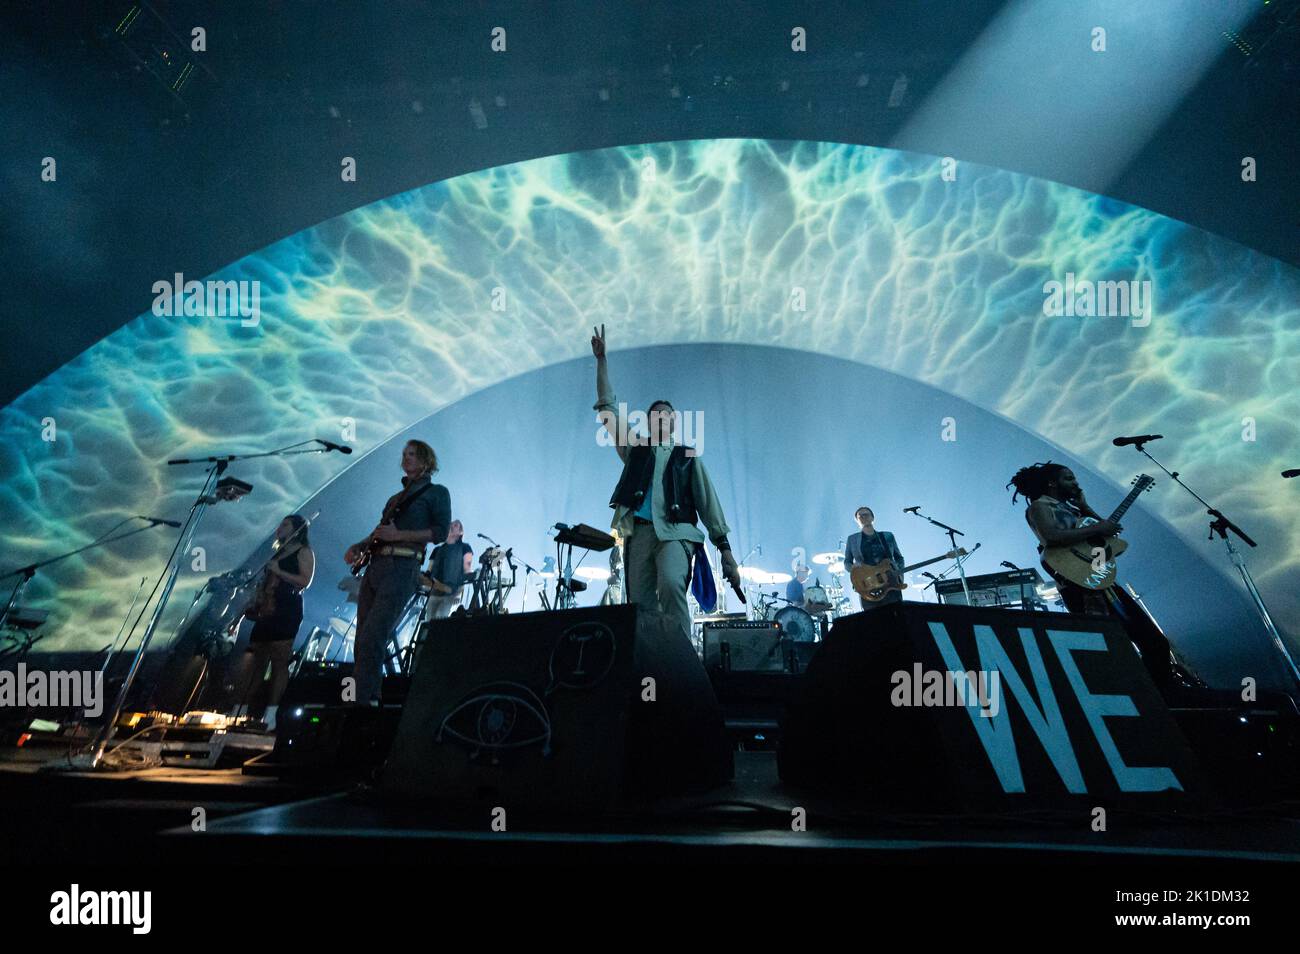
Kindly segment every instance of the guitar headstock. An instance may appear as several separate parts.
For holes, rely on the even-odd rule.
[[[1145,474],[1140,474],[1131,481],[1138,494],[1148,491],[1154,486],[1155,479]]]

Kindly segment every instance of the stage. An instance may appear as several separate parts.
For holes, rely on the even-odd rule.
[[[442,943],[447,925],[527,930],[525,943],[665,934],[791,922],[821,944],[887,926],[918,945],[1065,937],[1090,927],[1291,924],[1288,875],[1300,858],[1300,222],[1299,0],[1019,0],[680,2],[237,4],[10,0],[4,9],[15,77],[3,170],[14,237],[0,352],[0,855],[11,861],[13,921],[52,928],[103,925],[178,938],[338,945],[350,927],[368,944]],[[461,865],[653,867],[644,893],[618,878],[455,875]],[[704,878],[660,877],[663,866],[731,868]],[[854,895],[837,904],[818,885],[817,870]],[[541,919],[515,904],[555,891]],[[459,888],[488,906],[480,919],[449,893]],[[622,920],[612,934],[585,920],[608,909]]]
[[[507,831],[490,831],[490,815],[388,803],[373,790],[320,791],[243,775],[236,771],[149,770],[137,773],[36,775],[33,764],[8,757],[0,765],[0,841],[10,858],[40,846],[45,864],[312,865],[320,864],[607,863],[650,862],[745,864],[760,862],[896,865],[1087,864],[1222,866],[1227,863],[1294,863],[1300,860],[1300,803],[1241,813],[1114,816],[1110,832],[1092,832],[1060,814],[966,816],[847,814],[831,800],[791,791],[779,783],[773,752],[738,752],[734,781],[704,794],[667,800],[648,812],[585,819],[512,815]],[[791,832],[791,808],[807,809],[807,831]],[[206,832],[192,830],[192,810],[199,805],[207,810]],[[44,823],[33,828],[32,817],[39,806]]]

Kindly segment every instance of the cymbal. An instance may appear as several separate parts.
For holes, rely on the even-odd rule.
[[[756,567],[743,566],[739,568],[739,573],[742,579],[754,582],[766,582],[767,577],[771,574],[766,571]]]
[[[814,555],[811,559],[814,564],[824,565],[828,565],[836,563],[842,563],[843,557],[843,553],[839,551],[827,551]]]
[[[611,574],[608,568],[603,568],[596,566],[585,566],[575,568],[573,572],[574,577],[591,581],[606,580]]]

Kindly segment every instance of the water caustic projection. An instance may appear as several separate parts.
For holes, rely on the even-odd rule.
[[[0,521],[6,529],[7,566],[40,559],[49,539],[85,544],[129,513],[185,513],[197,485],[163,460],[217,446],[278,447],[317,433],[330,438],[349,421],[359,450],[371,450],[408,424],[505,378],[581,356],[585,331],[597,320],[634,347],[699,341],[761,343],[848,358],[916,379],[1009,418],[1106,474],[1132,467],[1106,440],[1153,420],[1197,457],[1199,486],[1263,541],[1251,558],[1266,597],[1284,624],[1300,618],[1300,599],[1286,583],[1300,567],[1283,542],[1300,533],[1298,512],[1272,491],[1278,466],[1300,454],[1298,386],[1300,275],[1289,266],[1165,217],[1076,189],[1000,170],[928,156],[853,145],[730,139],[629,146],[542,158],[459,176],[380,201],[295,234],[206,277],[205,281],[257,283],[259,317],[152,312],[153,290],[140,289],[143,312],[0,412]],[[159,533],[61,564],[32,582],[30,602],[60,594],[49,648],[86,648],[69,618],[121,618],[144,566],[160,566],[174,540]],[[215,510],[202,533],[207,568],[217,572],[244,558],[250,540],[333,478],[347,463],[335,455],[271,470],[241,507]],[[1142,288],[1140,317],[1051,307],[1053,282],[1064,288]],[[1202,515],[1167,486],[1148,503],[1199,546]],[[1078,413],[1057,413],[1062,388]]]

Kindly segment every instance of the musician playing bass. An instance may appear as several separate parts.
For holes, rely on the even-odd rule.
[[[364,564],[366,568],[358,600],[357,622],[354,649],[356,703],[379,706],[387,644],[415,589],[428,542],[445,540],[452,515],[448,488],[431,482],[431,475],[439,469],[435,450],[423,441],[411,440],[405,445],[401,461],[403,489],[387,501],[379,524],[367,538],[350,546],[344,557],[350,565]]]
[[[874,525],[874,514],[870,507],[862,506],[856,510],[854,515],[861,532],[851,534],[847,541],[844,557],[845,572],[850,572],[854,565],[872,566],[889,559],[901,580],[905,566],[903,557],[893,534],[887,531],[877,531]],[[870,610],[902,601],[902,593],[894,588],[878,601],[869,601],[859,596],[859,603],[862,610]]]
[[[1089,504],[1072,471],[1066,466],[1048,461],[1020,469],[1006,486],[1014,489],[1013,502],[1021,495],[1029,502],[1024,518],[1039,541],[1039,554],[1049,547],[1073,546],[1095,538],[1113,537],[1122,528],[1095,512]],[[1171,680],[1171,659],[1168,641],[1137,602],[1118,585],[1093,590],[1075,584],[1054,571],[1046,561],[1043,566],[1055,581],[1063,602],[1070,613],[1110,616],[1120,621],[1158,686],[1166,686]],[[1092,518],[1096,523],[1080,526],[1083,518]]]

